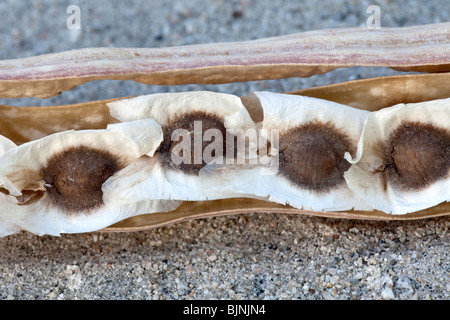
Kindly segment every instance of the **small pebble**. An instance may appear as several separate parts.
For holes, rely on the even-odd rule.
[[[393,291],[391,288],[388,287],[382,290],[384,291],[381,292],[381,296],[384,300],[388,300],[396,298],[395,297]]]
[[[412,289],[411,279],[405,276],[400,276],[397,281],[396,280],[395,287],[398,289],[408,289],[408,290]]]

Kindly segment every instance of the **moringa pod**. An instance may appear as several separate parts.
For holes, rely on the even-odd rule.
[[[334,211],[318,211],[298,209],[290,206],[258,199],[244,198],[236,199],[222,199],[210,201],[185,201],[182,205],[172,212],[143,215],[124,220],[103,230],[107,232],[116,232],[144,230],[179,222],[208,217],[256,212],[295,214],[306,214],[315,216],[346,219],[383,220],[412,220],[450,215],[450,202],[442,202],[422,210],[400,215],[392,215],[379,210],[368,211],[360,210]],[[394,76],[357,80],[324,86],[299,90],[291,93],[320,98],[356,107],[363,110],[374,111],[390,107],[398,103],[401,98],[407,103],[422,102],[446,98],[450,98],[450,89],[446,84],[450,79],[450,73],[440,74],[421,74]],[[251,96],[244,96],[242,100],[253,117],[262,120],[261,111]],[[387,88],[389,88],[391,94],[387,94]]]
[[[450,206],[448,202],[441,203],[426,209],[402,215],[390,215],[379,210],[369,211],[357,210],[335,211],[322,211],[304,210],[260,199],[248,198],[221,199],[206,201],[185,201],[177,208],[169,212],[158,212],[131,217],[106,227],[102,231],[129,231],[147,229],[180,221],[218,215],[235,214],[250,212],[264,212],[305,214],[338,218],[382,220],[401,220],[416,219],[446,215],[450,214]],[[102,129],[111,124],[117,123],[117,119],[110,115],[108,104],[111,100],[105,100],[64,106],[42,107],[23,107],[1,106],[0,113],[6,117],[1,120],[7,123],[14,122],[15,126],[2,126],[4,136],[18,144],[25,144],[39,137],[45,137],[59,131],[69,130],[75,127],[80,130],[87,129]],[[392,92],[401,96],[406,96],[410,88],[414,88],[412,96],[418,97],[418,101],[440,99],[444,97],[450,97],[447,86],[438,85],[432,90],[428,90],[426,83],[439,84],[450,77],[449,73],[441,74],[426,74],[408,75],[359,80],[304,90],[318,96],[326,97],[331,92],[333,97],[346,100],[349,105],[357,105],[359,109],[376,110],[382,110],[389,107],[390,99],[379,94],[378,86],[390,86]],[[260,110],[250,96],[240,98],[252,117],[256,120],[260,115]],[[49,114],[53,116],[51,125],[44,121],[31,122],[32,117],[44,119]],[[355,94],[355,89],[366,94]],[[378,106],[373,107],[372,103]]]
[[[400,103],[415,103],[450,98],[450,90],[447,84],[450,79],[450,52],[449,23],[413,27],[369,30],[363,28],[322,30],[287,36],[243,42],[152,49],[96,48],[70,51],[27,58],[0,61],[0,97],[49,97],[89,81],[104,79],[132,80],[148,84],[220,83],[305,76],[327,72],[337,68],[356,66],[368,66],[389,67],[397,70],[428,72],[430,74],[413,74],[352,81],[314,88],[308,88],[289,93],[322,99],[375,113]],[[107,226],[92,226],[91,231],[99,229],[103,231],[129,231],[142,230],[186,220],[219,215],[258,212],[305,214],[337,218],[381,220],[405,220],[441,216],[450,214],[450,205],[447,201],[416,211],[398,215],[387,214],[388,210],[360,210],[326,211],[301,209],[244,194],[245,198],[222,199],[203,201],[174,202],[174,207],[163,210],[150,210],[146,214],[130,217]],[[67,134],[67,130],[101,132],[117,125],[126,125],[111,115],[108,103],[129,98],[116,99],[50,107],[28,107],[0,106],[0,134],[8,141],[2,148],[2,159],[6,159],[17,150],[25,150],[42,139],[48,139],[56,134]],[[48,183],[41,183],[31,175],[33,183],[16,184],[18,180],[4,180],[4,186],[0,190],[0,206],[20,201],[36,202],[41,198],[29,196],[34,192],[47,192]],[[251,118],[260,125],[265,116],[257,101],[252,95],[240,98]],[[45,155],[32,165],[40,165],[40,173],[43,177],[47,159]],[[4,233],[16,231],[17,226],[8,219]],[[347,158],[357,166],[360,159],[353,155]],[[16,191],[23,187],[29,188],[21,197]],[[80,153],[74,152],[74,159],[79,159]],[[47,170],[46,177],[52,177],[51,170]],[[139,158],[154,158],[145,154]]]

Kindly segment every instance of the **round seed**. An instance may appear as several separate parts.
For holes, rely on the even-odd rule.
[[[70,148],[54,155],[48,160],[48,164],[42,171],[47,187],[47,192],[55,205],[69,213],[85,212],[96,208],[103,204],[102,195],[102,184],[111,176],[121,168],[120,162],[117,157],[105,151],[98,150],[84,146]]]
[[[384,156],[385,170],[388,180],[400,189],[409,190],[420,190],[426,187],[432,183],[446,176],[450,168],[450,134],[448,130],[442,129],[429,124],[408,121],[402,123],[399,127],[394,130],[385,144],[385,152]]]
[[[349,169],[350,165],[344,158],[344,154],[348,151],[352,153],[354,149],[347,136],[338,129],[332,123],[311,122],[291,129],[280,136],[280,172],[286,176],[290,181],[305,189],[323,192],[329,191],[334,187],[344,182],[343,173]]]
[[[221,118],[215,115],[202,112],[194,112],[179,117],[170,122],[170,124],[163,129],[164,133],[164,139],[159,150],[162,155],[165,162],[169,167],[174,168],[188,174],[197,174],[206,164],[203,158],[203,153],[205,149],[211,142],[203,138],[206,131],[210,129],[219,130],[222,138],[222,150],[224,155],[226,151],[226,129]],[[188,137],[184,137],[189,140],[184,142],[182,138],[177,141],[173,141],[173,135],[175,131],[181,129],[188,133]],[[189,155],[183,154],[183,150],[178,151],[177,145],[181,143],[189,145]],[[173,162],[173,156],[184,159],[181,163],[177,163]]]

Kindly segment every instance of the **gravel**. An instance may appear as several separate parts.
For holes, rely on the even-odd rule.
[[[246,215],[239,215],[196,220],[143,232],[99,234],[64,235],[60,237],[40,237],[25,233],[1,239],[0,298],[5,299],[390,299],[445,299],[449,298],[448,283],[449,262],[448,257],[448,219],[443,218],[412,222],[372,222],[340,220],[281,214],[254,213]]]
[[[306,216],[256,212],[251,214],[209,218],[180,223],[147,231],[128,233],[65,234],[60,237],[37,236],[24,232],[0,239],[0,299],[153,299],[311,299],[421,299],[446,300],[450,298],[449,217],[403,222],[383,222],[330,219]],[[369,15],[365,12],[370,1],[323,1],[319,7],[314,1],[280,1],[276,0],[240,1],[95,1],[71,1],[81,8],[81,32],[67,29],[67,3],[45,0],[25,2],[8,0],[0,2],[0,14],[3,20],[0,35],[0,60],[87,47],[104,46],[127,47],[157,47],[203,43],[246,40],[326,28],[364,26]],[[283,92],[318,85],[400,73],[386,68],[348,68],[304,79],[299,78],[218,85],[152,86],[120,81],[94,81],[50,99],[0,99],[0,104],[29,105],[52,105],[151,93],[196,90],[208,90],[244,95],[256,89]],[[450,4],[447,0],[429,0],[426,5],[414,0],[402,5],[387,1],[376,1],[381,10],[381,27],[408,26],[447,21]]]

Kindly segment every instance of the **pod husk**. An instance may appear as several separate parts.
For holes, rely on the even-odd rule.
[[[105,232],[125,232],[149,229],[178,222],[207,217],[255,212],[294,214],[305,214],[324,217],[350,219],[381,220],[411,220],[450,215],[450,203],[444,203],[428,209],[404,215],[391,215],[378,211],[358,211],[320,212],[300,210],[287,206],[261,200],[241,198],[207,201],[185,202],[173,212],[148,214],[126,219],[100,231]],[[357,80],[291,92],[291,94],[300,94],[329,100],[349,105],[366,110],[375,111],[402,102],[419,102],[450,97],[450,88],[446,85],[450,80],[450,73],[438,74],[416,74]],[[0,126],[2,130],[2,134],[18,144],[26,142],[58,131],[70,129],[98,129],[105,128],[108,123],[114,123],[118,121],[111,117],[106,103],[117,99],[104,100],[70,105],[43,107],[26,107],[0,106]],[[243,102],[256,119],[259,107],[250,99],[242,97]]]
[[[450,215],[450,203],[446,202],[427,209],[403,215],[393,215],[378,211],[355,211],[323,212],[299,210],[291,207],[261,200],[241,198],[243,199],[229,199],[199,202],[185,202],[174,211],[167,213],[161,213],[138,216],[120,222],[103,230],[112,232],[123,231],[133,231],[149,229],[166,225],[173,223],[208,217],[256,212],[294,214],[304,214],[321,217],[345,219],[390,221],[395,220],[413,220]],[[365,110],[374,111],[406,101],[410,103],[446,98],[450,97],[450,88],[447,84],[450,79],[450,72],[440,74],[425,74],[384,77],[352,81],[295,91],[289,94],[299,94],[328,100],[349,105]],[[257,102],[250,97],[241,97],[244,103],[252,113],[255,120],[260,117]]]
[[[195,45],[163,48],[89,48],[24,58],[0,61],[0,98],[34,97],[47,98],[58,94],[90,81],[103,79],[118,80],[130,80],[151,85],[213,84],[294,77],[307,77],[328,72],[335,69],[357,66],[388,67],[400,71],[439,72],[450,72],[450,22],[409,27],[372,29],[364,28],[345,28],[311,31],[284,36],[248,41]]]
[[[120,122],[112,117],[106,104],[118,99],[107,99],[109,100],[94,101],[76,104],[55,106],[39,106],[21,107],[4,105],[0,105],[0,122],[1,134],[8,138],[18,145],[47,136],[54,133],[71,129],[79,130],[88,129],[106,129],[108,124]]]
[[[361,80],[356,80],[324,86],[308,88],[294,91],[288,93],[303,95],[332,101],[369,111],[375,111],[401,103],[414,103],[446,98],[450,97],[450,88],[449,84],[450,76],[449,72],[439,74],[420,74],[380,77]]]
[[[450,23],[436,24],[402,28],[384,28],[372,30],[365,28],[349,28],[313,31],[286,36],[249,41],[164,48],[137,49],[117,48],[91,48],[18,59],[0,61],[0,98],[36,97],[47,98],[94,80],[132,80],[140,83],[157,85],[200,84],[213,84],[295,77],[305,77],[328,72],[335,69],[357,66],[387,67],[395,70],[423,72],[430,74],[415,74],[358,80],[289,92],[328,100],[370,111],[374,111],[400,103],[412,103],[450,97]],[[207,217],[255,212],[302,214],[335,218],[377,220],[410,220],[450,215],[450,202],[417,212],[404,215],[390,215],[377,211],[319,212],[299,210],[287,206],[260,200],[241,198],[209,201],[185,202],[173,212],[148,214],[126,219],[99,232],[125,232],[149,229],[177,222]],[[28,107],[0,106],[0,132],[18,145],[57,132],[70,129],[104,129],[108,124],[117,122],[109,113],[107,103],[117,99],[111,99],[77,104],[46,107]],[[241,97],[254,120],[259,119],[261,110],[251,97]]]
[[[260,200],[241,198],[237,199],[230,199],[207,201],[185,202],[175,210],[167,213],[157,213],[138,216],[124,220],[100,231],[107,232],[135,231],[146,230],[171,224],[195,219],[236,214],[242,214],[256,212],[286,214],[303,214],[321,217],[343,219],[392,221],[395,220],[415,220],[450,215],[450,203],[444,203],[437,206],[413,213],[410,213],[402,216],[385,214],[379,211],[356,211],[322,212],[299,210],[287,206]]]

